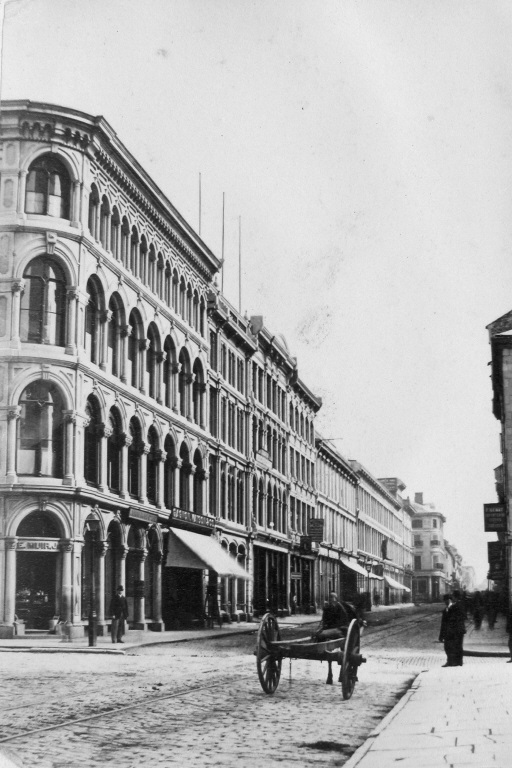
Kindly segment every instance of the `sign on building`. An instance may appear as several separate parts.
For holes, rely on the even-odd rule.
[[[502,542],[496,541],[491,541],[487,543],[488,551],[488,561],[492,571],[493,565],[497,571],[505,568],[506,557],[505,556],[505,548]]]
[[[324,519],[316,518],[309,518],[308,523],[308,532],[310,537],[313,542],[321,543],[324,539]]]
[[[506,508],[504,504],[494,503],[489,504],[484,504],[484,528],[485,532],[507,532],[507,519]]]
[[[300,549],[303,554],[312,554],[312,540],[311,536],[300,536]]]

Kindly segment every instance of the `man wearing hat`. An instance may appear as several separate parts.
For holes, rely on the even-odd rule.
[[[444,643],[447,660],[443,667],[463,666],[463,640],[465,632],[465,624],[463,611],[459,602],[460,596],[460,592],[454,591],[453,595],[448,594],[444,596],[445,608],[442,613],[441,626],[439,641]]]
[[[124,595],[124,589],[122,585],[119,585],[110,605],[110,612],[112,617],[111,624],[111,633],[112,643],[122,643],[124,642],[122,638],[125,631],[125,622],[128,618],[128,606],[127,601]]]

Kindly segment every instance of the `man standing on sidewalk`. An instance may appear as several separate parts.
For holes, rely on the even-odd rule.
[[[125,622],[128,618],[128,606],[127,601],[123,594],[124,589],[122,585],[118,585],[117,592],[112,599],[110,607],[110,612],[112,617],[111,632],[112,643],[122,643],[124,642],[122,638],[125,631]]]
[[[442,614],[441,627],[439,641],[444,643],[444,647],[448,661],[443,665],[444,667],[459,666],[463,666],[463,639],[465,632],[465,626],[463,610],[458,599],[460,592],[454,591],[453,595],[444,595],[445,607]]]

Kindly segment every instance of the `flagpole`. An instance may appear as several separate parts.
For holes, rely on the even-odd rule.
[[[222,221],[222,236],[221,259],[222,259],[221,264],[221,292],[224,293],[224,255],[225,233],[225,194],[223,191]]]

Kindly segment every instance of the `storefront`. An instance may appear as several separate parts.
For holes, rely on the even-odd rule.
[[[288,552],[276,545],[259,542],[255,542],[253,551],[254,573],[254,592],[253,603],[255,615],[262,617],[267,610],[271,610],[278,615],[289,615],[289,601],[290,589],[288,575]],[[303,570],[298,571],[301,575],[299,580],[293,579],[293,588],[298,590],[298,594],[304,598]],[[308,569],[306,594],[309,598],[309,583],[310,575]]]
[[[189,512],[185,517],[180,509],[180,516],[170,520],[178,525],[172,525],[167,535],[167,554],[163,577],[162,600],[162,613],[166,629],[176,629],[204,626],[205,616],[211,616],[212,620],[218,620],[221,615],[223,597],[221,579],[236,582],[245,582],[251,578],[235,554],[231,554],[222,547],[216,538],[211,535],[214,527],[214,519]],[[184,522],[193,523],[195,531],[182,526]]]

